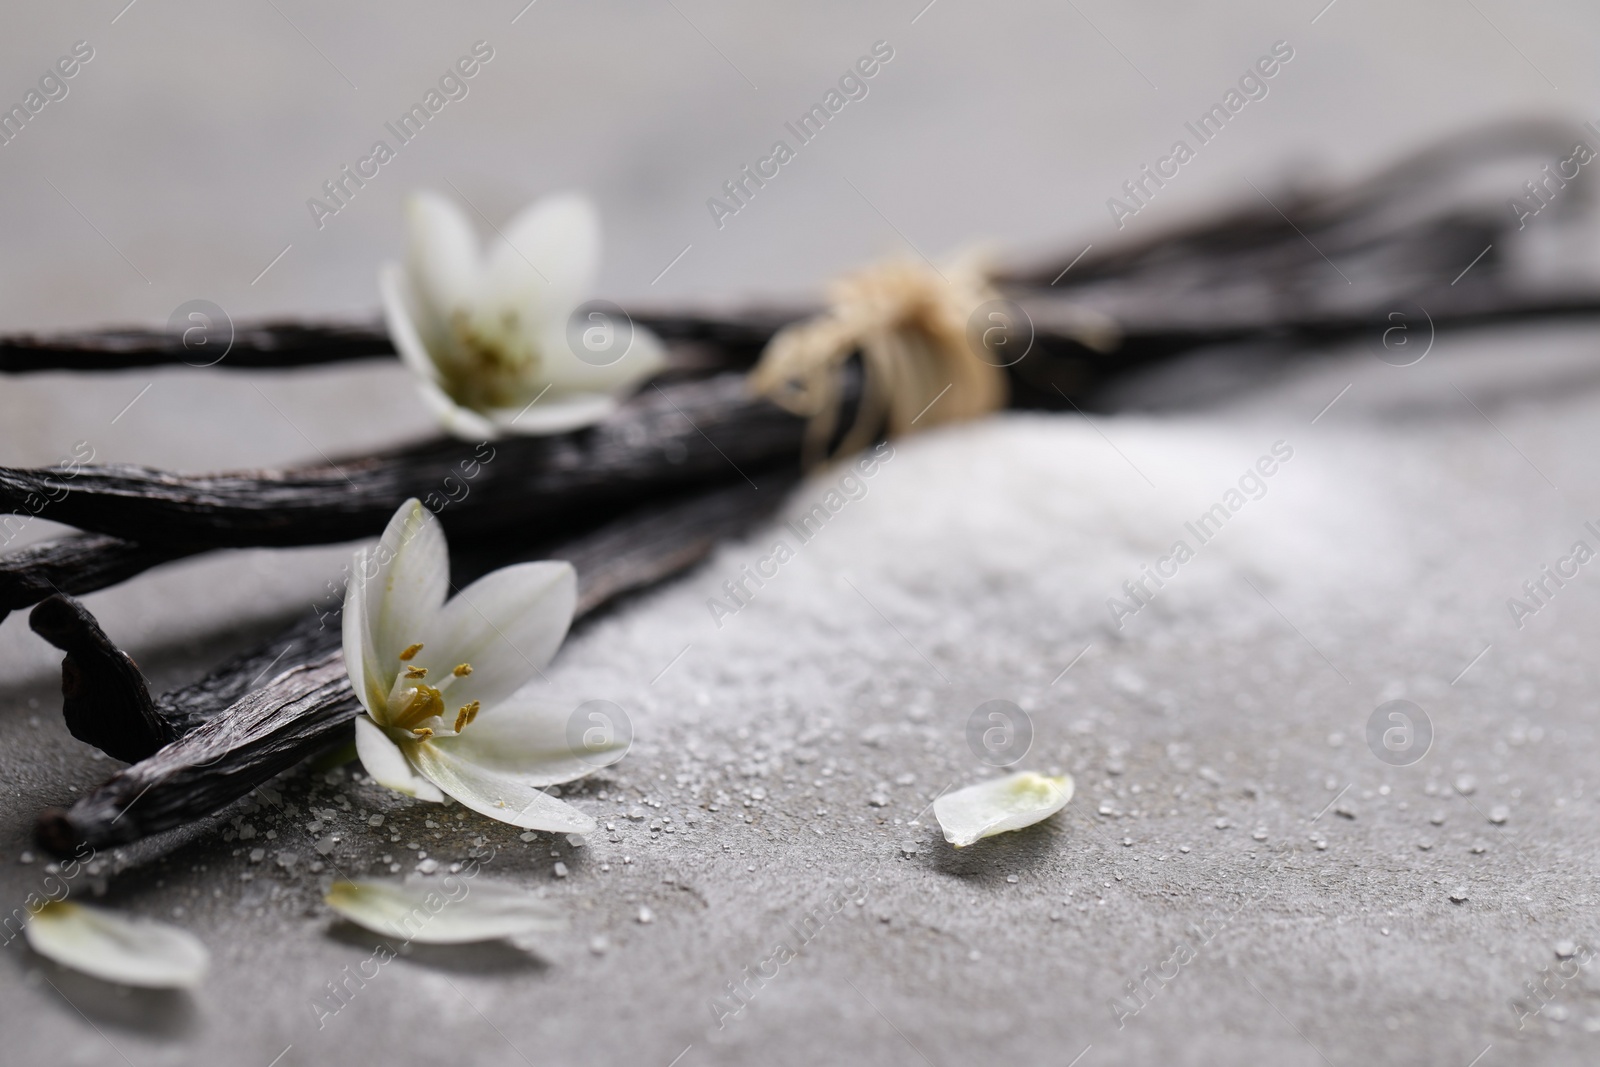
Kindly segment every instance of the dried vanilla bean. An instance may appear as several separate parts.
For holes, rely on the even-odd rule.
[[[451,533],[470,536],[511,529],[536,537],[562,533],[571,516],[733,478],[770,464],[796,462],[802,420],[748,393],[741,375],[720,376],[645,390],[611,419],[581,432],[547,437],[516,437],[478,444],[443,439],[374,456],[286,470],[184,476],[136,466],[80,466],[70,476],[54,469],[0,469],[0,512],[30,509],[47,519],[133,541],[188,548],[301,545],[340,542],[377,534],[400,503],[415,495],[437,511],[453,499],[443,517]]]
[[[386,327],[380,320],[319,322],[281,321],[213,325],[204,348],[185,345],[182,332],[151,328],[122,328],[0,336],[0,374],[50,371],[103,371],[155,366],[237,369],[291,368],[346,361],[395,357]],[[697,315],[692,313],[636,315],[633,321],[652,330],[675,350],[669,362],[673,371],[748,366],[778,327],[804,313],[800,311],[756,310],[736,316]]]
[[[176,548],[158,548],[100,534],[82,534],[41,542],[0,558],[0,622],[11,611],[30,606],[56,593],[78,595],[114,585],[157,565],[190,555],[188,550]]]
[[[15,496],[37,511],[41,500],[50,501],[48,517],[85,526],[103,512],[118,529],[136,529],[160,548],[104,533],[63,538],[0,557],[0,616],[58,592],[79,595],[121,582],[155,565],[228,544],[299,544],[349,540],[378,533],[397,504],[414,494],[438,512],[460,545],[513,530],[521,542],[552,541],[603,522],[638,501],[724,481],[743,483],[757,468],[795,466],[802,423],[789,413],[746,395],[740,376],[650,390],[598,428],[553,438],[516,438],[482,444],[442,441],[327,467],[190,478],[131,468],[78,468],[69,476],[55,469],[0,472],[0,511],[4,506],[7,476]],[[254,493],[286,510],[260,506]]]
[[[168,330],[129,328],[70,332],[45,335],[23,334],[0,337],[0,374],[53,370],[100,371],[162,365],[215,366],[238,369],[311,365],[335,361],[393,356],[393,348],[381,323],[305,323],[284,321],[243,325],[233,331],[232,344],[220,361],[211,353],[227,342],[227,329],[218,325],[216,336],[208,339],[209,351],[184,346],[182,334]]]
[[[91,678],[96,687],[80,694],[107,709],[140,708],[146,701],[178,739],[117,774],[66,810],[51,809],[41,814],[36,833],[42,847],[64,854],[86,842],[96,847],[129,842],[206,817],[302,759],[351,740],[351,722],[360,709],[344,670],[337,622],[322,628],[306,619],[272,641],[233,660],[199,682],[159,699],[150,698],[137,671],[116,676],[101,671]],[[758,493],[743,482],[667,506],[652,505],[566,545],[531,555],[572,560],[579,574],[578,616],[588,615],[618,597],[681,572],[705,557],[719,540],[742,533],[780,504],[795,474],[763,472],[767,487]],[[59,644],[81,641],[62,620],[86,620],[59,599],[34,609],[54,623],[51,639]],[[467,558],[467,581],[474,569],[491,569],[514,560],[476,552]],[[270,681],[256,689],[263,671],[271,671]],[[121,656],[107,642],[102,652]],[[101,725],[110,734],[127,728]]]
[[[146,759],[127,768],[73,804],[70,810],[48,809],[40,814],[35,836],[42,847],[64,856],[85,843],[97,848],[125,843],[208,816],[306,757],[353,738],[351,723],[360,706],[349,684],[340,651],[334,650],[315,660],[294,666],[263,688],[247,693],[221,714]]]
[[[114,758],[130,762],[142,759],[179,736],[158,710],[134,661],[111,642],[92,615],[77,601],[62,595],[54,595],[35,608],[30,617],[30,626],[66,654],[62,664],[63,715],[70,732],[77,738],[96,745]]]

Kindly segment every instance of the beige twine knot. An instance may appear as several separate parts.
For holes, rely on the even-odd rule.
[[[983,359],[969,340],[969,323],[982,304],[1001,299],[974,257],[940,270],[916,261],[889,261],[837,279],[828,286],[829,309],[812,319],[785,327],[771,341],[748,379],[754,392],[807,419],[804,459],[808,467],[821,459],[838,426],[844,365],[859,352],[864,372],[861,400],[853,423],[834,455],[848,455],[870,444],[881,430],[893,437],[908,432],[914,423],[923,427],[981,417],[1005,406],[1009,392],[1000,352]]]

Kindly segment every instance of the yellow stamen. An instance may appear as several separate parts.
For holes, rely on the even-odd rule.
[[[455,677],[464,677],[471,674],[473,669],[470,664],[463,663],[456,666],[452,672]]]
[[[459,709],[454,728],[459,734],[465,726],[470,724],[476,717],[479,707],[479,701],[474,701],[469,704],[463,706]]]
[[[413,729],[413,734],[420,740],[425,740],[431,738],[434,732],[431,728],[423,727]]]
[[[428,672],[427,668],[413,665],[406,668],[405,677],[414,679],[426,677]]]
[[[400,653],[399,658],[402,662],[411,661],[425,646],[421,643],[415,643],[410,645]]]
[[[441,695],[437,689],[426,684],[411,689],[405,705],[391,720],[392,725],[406,730],[433,717],[443,715],[443,704]]]

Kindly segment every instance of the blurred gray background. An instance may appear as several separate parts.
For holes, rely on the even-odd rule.
[[[606,227],[601,294],[633,308],[811,296],[829,275],[911,245],[930,256],[991,241],[1010,260],[1068,256],[1119,237],[1105,205],[1278,40],[1295,49],[1263,99],[1200,152],[1121,235],[1138,238],[1299,178],[1355,178],[1438,137],[1496,118],[1600,119],[1600,9],[1573,1],[976,3],[971,0],[793,4],[709,0],[313,4],[305,0],[12,5],[0,16],[0,103],[18,102],[59,57],[88,41],[95,56],[0,154],[0,331],[163,323],[178,304],[201,297],[237,318],[374,315],[377,265],[402,250],[401,200],[410,189],[457,191],[496,226],[545,192],[582,188],[598,201]],[[602,958],[582,939],[648,934],[628,905],[603,900],[569,955],[552,971],[483,979],[478,967],[444,961],[392,984],[359,1020],[320,1045],[300,1039],[306,998],[326,974],[364,954],[323,935],[307,884],[287,897],[300,912],[257,913],[232,941],[225,906],[239,875],[191,875],[189,914],[215,951],[224,979],[196,1006],[101,997],[84,1016],[39,984],[22,957],[0,959],[1,1029],[27,1062],[267,1063],[291,1039],[300,1043],[283,1064],[358,1060],[369,1038],[387,1056],[457,1053],[471,1063],[580,1062],[584,1034],[602,1030],[600,1060],[665,1065],[685,1043],[715,1061],[975,1062],[986,1047],[1065,1066],[1092,1037],[1099,1062],[1228,1062],[1238,1040],[1256,1042],[1238,1062],[1324,1063],[1291,1016],[1337,1063],[1386,1058],[1463,1066],[1486,1043],[1501,1043],[1484,1065],[1520,1061],[1509,1044],[1505,999],[1547,958],[1557,923],[1519,942],[1522,919],[1495,927],[1498,911],[1456,938],[1532,948],[1466,975],[1456,958],[1381,958],[1379,933],[1354,942],[1308,918],[1330,892],[1313,878],[1287,891],[1306,906],[1279,916],[1262,952],[1319,965],[1262,990],[1287,1008],[1283,1019],[1235,981],[1114,1044],[1104,1004],[1119,982],[1165,957],[1181,922],[1102,908],[1100,930],[1051,925],[1053,962],[1035,972],[1025,952],[1046,912],[978,908],[975,888],[913,928],[912,947],[844,950],[826,981],[797,982],[733,1046],[697,1037],[705,999],[752,956],[769,916],[760,910],[813,864],[850,872],[809,833],[804,865],[777,847],[750,862],[758,894],[741,896],[744,860],[694,891],[724,908],[673,927],[670,941]],[[431,430],[399,369],[377,363],[287,374],[146,370],[0,378],[0,465],[53,464],[90,441],[97,458],[192,470],[276,464],[418,438]],[[345,557],[348,547],[227,553],[142,577],[89,598],[111,632],[163,682],[184,678],[269,622],[303,608]],[[18,867],[33,813],[99,778],[110,763],[64,736],[52,701],[58,660],[16,617],[0,625],[8,816],[0,864],[18,895],[38,867]],[[705,205],[857,60],[885,40],[895,51],[864,97],[719,229]],[[1395,500],[1412,499],[1452,469],[1463,491],[1486,478],[1485,498],[1454,498],[1462,519],[1522,507],[1539,486],[1510,489],[1459,456],[1456,430],[1405,429],[1365,467]],[[495,49],[468,94],[450,104],[320,231],[305,206],[480,39]],[[1458,871],[1413,877],[1411,831],[1358,825],[1364,849],[1340,885],[1342,917],[1426,881],[1435,920]],[[1503,537],[1494,581],[1512,588],[1567,523]],[[882,1003],[894,978],[912,989],[885,1014],[857,999],[836,1031],[830,991],[876,967],[865,991]],[[1544,900],[1573,899],[1597,870],[1592,831]],[[1594,338],[1581,329],[1546,341],[1547,366],[1588,367]],[[1540,455],[1572,457],[1578,427],[1523,410],[1520,426],[1550,434]],[[684,664],[684,704],[732,684],[726,671]],[[1313,412],[1347,380],[1337,372],[1295,385],[1284,394]],[[1447,680],[1481,643],[1466,627],[1438,653]],[[1005,925],[1006,971],[962,970]],[[1226,769],[1230,798],[1273,780],[1275,766]],[[1319,771],[1291,804],[1302,824],[1331,794]],[[1110,890],[1115,841],[1072,875]],[[502,1043],[448,988],[456,982],[518,1039]],[[1132,699],[1123,675],[1087,682],[1086,703]],[[1379,663],[1382,610],[1347,621]],[[1168,874],[1123,864],[1147,900],[1168,892]],[[1388,416],[1352,393],[1359,442]],[[945,882],[901,884],[901,905],[914,908]],[[414,1041],[426,1005],[449,1001],[435,1033]],[[1302,723],[1299,738],[1326,757],[1325,722]],[[1244,859],[1218,860],[1206,882],[1220,892]],[[646,785],[671,759],[649,749],[635,773]],[[1218,730],[1234,715],[1227,679],[1215,684]],[[1191,685],[1178,666],[1158,667],[1151,687]],[[1472,422],[1475,446],[1498,459],[1502,440]],[[539,1021],[541,999],[563,988],[560,1021]],[[153,884],[135,896],[152,914],[171,916]],[[1492,352],[1474,365],[1486,390],[1497,380]],[[922,769],[917,789],[931,797],[944,769]],[[1446,1025],[1411,1027],[1448,999]],[[1380,453],[1388,446],[1412,465],[1395,475]],[[1468,1033],[1466,1020],[1501,1015],[1486,1034]],[[1188,447],[1181,439],[1147,445],[1146,457]],[[1455,400],[1447,379],[1432,380],[1432,401]],[[1325,988],[1339,988],[1340,1009],[1318,1012]],[[1584,651],[1561,645],[1557,662],[1583,664]],[[1202,673],[1220,659],[1189,653],[1185,663]],[[1523,351],[1526,335],[1503,336],[1499,350]],[[791,902],[809,908],[820,890],[809,884]],[[56,529],[35,521],[15,545]],[[728,846],[714,834],[700,846],[719,856]],[[901,1043],[889,1015],[919,1040]]]
[[[1137,222],[1146,232],[1293,171],[1329,178],[1356,175],[1444,133],[1493,117],[1541,114],[1596,118],[1593,42],[1600,18],[1593,5],[1464,0],[1382,5],[1366,0],[1307,3],[894,3],[563,2],[510,3],[315,5],[286,0],[201,4],[138,0],[117,18],[121,3],[19,6],[6,12],[0,100],[15,100],[76,40],[89,40],[96,57],[0,156],[8,258],[0,308],[6,328],[161,321],[183,299],[209,297],[237,316],[367,313],[374,307],[373,270],[400,249],[399,204],[409,188],[456,186],[497,225],[539,192],[581,187],[600,202],[608,230],[603,286],[616,300],[662,302],[809,289],[830,273],[900,246],[901,234],[932,254],[981,238],[1022,254],[1110,238],[1106,198],[1144,162],[1151,162],[1275,40],[1288,40],[1297,57]],[[896,56],[820,138],[719,232],[704,201],[760,154],[878,39],[891,43]],[[496,55],[457,100],[319,232],[304,205],[480,38]],[[261,280],[251,283],[286,245],[292,248]],[[652,284],[686,245],[692,251]]]

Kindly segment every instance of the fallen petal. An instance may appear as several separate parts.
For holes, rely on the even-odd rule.
[[[26,940],[36,952],[56,962],[101,979],[126,985],[159,988],[191,987],[199,983],[206,971],[210,955],[202,943],[186,931],[150,920],[130,918],[102,908],[62,901],[46,903],[25,926]]]
[[[1032,772],[1019,772],[1003,778],[982,782],[939,797],[933,805],[934,813],[948,842],[959,848],[991,835],[1023,828],[1047,818],[1063,808],[1070,800],[1075,789],[1071,776],[1048,777]]]
[[[417,943],[450,944],[507,938],[530,933],[561,929],[565,924],[559,911],[550,903],[517,886],[477,879],[470,880],[454,877],[441,882],[385,880],[336,881],[331,887],[324,901],[346,919],[375,933]]]

